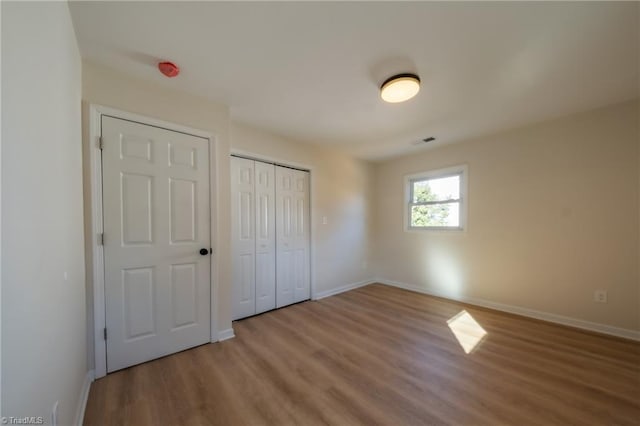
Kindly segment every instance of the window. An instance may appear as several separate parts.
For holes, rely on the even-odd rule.
[[[458,166],[450,168],[426,172],[415,175],[407,176],[405,180],[407,198],[406,203],[406,225],[407,230],[432,229],[444,229],[461,230],[465,228],[466,204],[466,166]]]

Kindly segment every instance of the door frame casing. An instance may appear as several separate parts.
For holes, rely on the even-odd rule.
[[[275,157],[268,156],[238,149],[231,148],[230,152],[230,156],[237,156],[251,160],[264,162],[309,172],[309,220],[310,224],[309,229],[310,236],[309,245],[310,291],[310,300],[316,300],[316,257],[315,248],[316,244],[315,237],[315,233],[313,229],[314,220],[315,216],[314,212],[316,188],[315,187],[315,178],[314,167],[310,165],[287,160]]]
[[[88,145],[88,159],[89,175],[91,180],[89,189],[91,196],[90,213],[86,218],[91,221],[88,228],[92,231],[85,237],[89,240],[92,254],[93,325],[94,367],[94,378],[104,377],[107,373],[106,341],[103,334],[106,326],[104,247],[99,240],[99,235],[103,233],[102,155],[100,147],[101,123],[103,115],[187,134],[207,139],[209,143],[209,185],[210,237],[211,246],[214,247],[214,238],[217,234],[217,187],[218,183],[215,172],[217,171],[216,152],[217,139],[211,133],[177,124],[132,113],[96,104],[89,104],[89,129],[88,140],[84,142]],[[214,250],[210,257],[210,342],[215,342],[219,340],[216,321],[217,317],[218,283],[216,278],[217,266],[217,254]]]

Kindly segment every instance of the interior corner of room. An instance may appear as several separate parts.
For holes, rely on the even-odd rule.
[[[638,3],[379,3],[1,2],[2,43],[1,266],[0,417],[62,425],[83,425],[87,406],[97,420],[108,403],[87,401],[99,380],[109,380],[146,425],[173,403],[142,402],[124,391],[140,370],[136,389],[152,393],[178,370],[196,384],[195,362],[211,367],[201,382],[214,383],[230,398],[212,405],[185,383],[186,396],[208,407],[196,415],[177,405],[169,423],[227,422],[426,423],[507,423],[541,407],[551,407],[546,421],[629,424],[639,412],[637,374],[640,357],[640,8]],[[396,76],[419,86],[406,103],[385,103],[380,92]],[[473,403],[473,392],[506,396],[506,389],[525,389],[503,413],[485,411],[500,398]],[[174,23],[183,35],[172,38],[145,20],[150,10],[160,23]],[[539,381],[504,353],[551,370]],[[170,54],[181,67],[176,78],[161,75],[156,66]],[[250,408],[230,397],[256,379]],[[387,17],[396,34],[383,37],[370,19]],[[284,356],[302,353],[296,375],[286,376]],[[282,410],[261,418],[260,403],[270,397]],[[501,376],[502,369],[523,370],[489,386],[477,377]],[[470,404],[456,414],[450,399],[457,395]],[[360,43],[351,33],[353,24],[371,41]],[[575,383],[558,373],[560,365],[575,373]],[[572,355],[584,362],[584,369],[571,370]],[[563,388],[554,398],[543,393],[555,384]],[[113,422],[135,421],[120,412]],[[428,39],[416,30],[428,22]],[[467,382],[448,385],[457,373]],[[237,23],[252,30],[238,36]],[[476,51],[458,44],[477,41]],[[271,337],[280,352],[266,348]],[[423,370],[431,362],[442,371]],[[253,373],[241,377],[241,366]]]

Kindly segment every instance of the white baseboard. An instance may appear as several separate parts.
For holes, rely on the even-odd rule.
[[[219,331],[218,336],[218,341],[223,341],[231,339],[235,337],[235,336],[233,328],[230,328],[225,330]]]
[[[351,290],[371,284],[372,284],[378,281],[367,280],[366,281],[362,281],[345,285],[340,287],[321,292],[315,294],[312,300],[319,300],[331,296]]]
[[[463,297],[455,297],[425,288],[413,285],[395,281],[383,279],[379,279],[374,282],[416,292],[444,298],[478,306],[492,309],[559,324],[586,330],[628,339],[636,341],[640,341],[640,331],[616,327],[550,313],[517,306],[498,303],[489,301],[482,299]]]
[[[89,394],[91,384],[94,380],[94,370],[90,370],[86,373],[77,407],[76,411],[76,415],[74,424],[78,426],[82,426]]]

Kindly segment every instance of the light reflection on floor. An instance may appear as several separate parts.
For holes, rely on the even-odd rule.
[[[447,321],[449,327],[467,355],[470,354],[485,337],[487,333],[467,311],[463,310]]]

